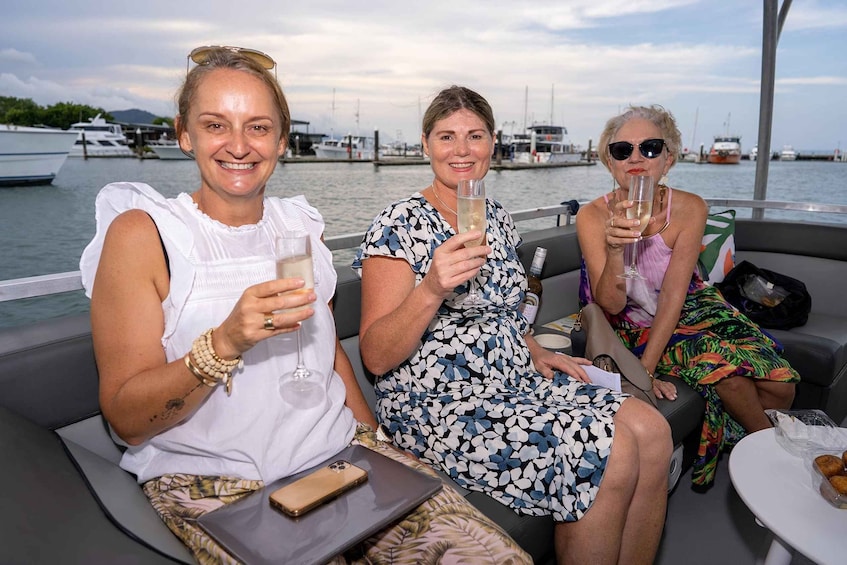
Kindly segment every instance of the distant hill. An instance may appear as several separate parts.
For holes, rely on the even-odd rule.
[[[113,116],[115,121],[118,122],[134,124],[151,124],[157,116],[149,112],[138,109],[127,109],[129,110],[113,111],[108,112]]]

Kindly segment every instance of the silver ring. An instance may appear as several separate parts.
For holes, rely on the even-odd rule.
[[[265,330],[271,331],[275,330],[275,327],[273,321],[273,316],[269,314],[267,314],[264,318],[264,324],[263,326]]]

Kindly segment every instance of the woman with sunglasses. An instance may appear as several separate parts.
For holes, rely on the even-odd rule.
[[[198,188],[168,199],[142,183],[117,183],[106,186],[96,200],[97,233],[80,260],[83,280],[91,299],[92,333],[99,372],[101,411],[125,448],[120,466],[136,475],[156,511],[201,563],[235,561],[196,524],[196,517],[254,492],[265,484],[326,461],[351,443],[361,445],[420,469],[426,469],[375,436],[376,423],[359,388],[351,366],[337,338],[330,305],[337,281],[331,254],[322,241],[323,219],[303,196],[284,198],[265,196],[266,185],[287,145],[291,120],[285,96],[270,71],[276,64],[264,53],[236,48],[204,47],[189,56],[195,63],[178,94],[177,136],[182,149],[193,154],[199,173]],[[400,563],[435,562],[424,555],[477,554],[479,562],[530,560],[505,533],[447,486],[399,524],[377,534],[352,551],[351,560]],[[303,293],[304,280],[276,277],[274,240],[285,231],[310,234],[315,288]],[[302,352],[310,367],[316,367],[324,397],[317,406],[304,406],[280,393],[280,378],[297,364],[297,346],[289,333],[308,332]]]
[[[697,267],[709,207],[700,196],[667,186],[666,176],[676,161],[681,137],[673,116],[660,106],[638,106],[610,119],[601,133],[599,158],[613,176],[613,190],[579,209],[577,230],[584,261],[580,291],[581,303],[596,302],[601,306],[622,340],[640,359],[647,372],[681,378],[706,398],[707,405],[698,454],[694,463],[693,483],[706,487],[712,483],[719,451],[734,445],[744,434],[771,426],[764,409],[790,407],[799,376],[780,355],[782,347],[731,306],[716,289],[703,282]],[[634,228],[640,220],[626,218],[625,210],[633,205],[627,194],[633,175],[650,175],[657,183],[650,222],[641,236]],[[624,248],[637,240],[637,266],[644,279],[623,279]],[[658,398],[676,399],[676,387],[670,382],[654,379],[654,392]]]
[[[421,138],[434,175],[431,185],[389,206],[373,221],[353,264],[362,277],[362,316],[359,336],[363,362],[376,375],[377,415],[395,442],[453,478],[467,489],[483,492],[522,515],[551,516],[555,522],[555,550],[560,563],[652,563],[659,544],[666,507],[667,473],[672,448],[668,423],[656,410],[637,399],[589,384],[583,367],[588,361],[546,351],[533,339],[527,319],[517,310],[526,289],[526,274],[516,251],[521,239],[509,214],[494,199],[485,201],[487,228],[459,234],[457,188],[460,179],[482,179],[488,171],[493,150],[495,121],[490,105],[480,94],[459,85],[441,90],[424,113]],[[489,304],[467,307],[463,302],[472,276]],[[484,235],[485,245],[465,247]]]

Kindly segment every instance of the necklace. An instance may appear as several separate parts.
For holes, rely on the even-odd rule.
[[[431,187],[436,198],[446,209],[455,215],[457,215],[457,211],[453,209],[444,202],[440,197],[436,188],[432,182]]]

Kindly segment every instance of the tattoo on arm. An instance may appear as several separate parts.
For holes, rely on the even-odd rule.
[[[178,416],[185,406],[185,399],[189,396],[196,390],[202,386],[202,383],[198,382],[195,386],[180,398],[175,398],[171,399],[166,402],[163,410],[159,414],[153,415],[150,419],[151,422],[159,419],[164,420],[170,420]]]

